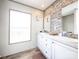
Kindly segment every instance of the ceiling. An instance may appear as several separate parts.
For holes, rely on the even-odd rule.
[[[57,0],[11,0],[25,5],[27,5],[41,10],[44,10],[56,1]]]

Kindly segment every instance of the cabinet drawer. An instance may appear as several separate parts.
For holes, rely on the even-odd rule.
[[[46,49],[45,48],[44,53],[47,59],[51,59],[51,49]]]

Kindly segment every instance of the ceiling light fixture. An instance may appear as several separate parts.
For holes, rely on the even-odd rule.
[[[41,7],[44,7],[44,5],[41,5]]]

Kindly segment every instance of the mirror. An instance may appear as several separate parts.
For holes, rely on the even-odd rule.
[[[70,32],[74,33],[75,32],[74,29],[75,23],[74,22],[75,18],[74,20],[74,14],[70,14],[70,15],[63,16],[62,19],[62,27],[63,31]]]
[[[62,9],[62,30],[66,32],[71,32],[75,34],[77,34],[77,28],[76,25],[77,27],[76,22],[76,16],[75,18],[76,14],[76,10],[77,6],[75,5],[78,3],[74,3],[72,4],[67,6],[63,8]]]

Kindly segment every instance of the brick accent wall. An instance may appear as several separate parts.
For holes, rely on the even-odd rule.
[[[61,12],[62,8],[68,5],[77,1],[78,0],[56,0],[50,7],[45,10],[45,16],[46,16],[50,15],[51,19],[50,25],[51,23],[50,28],[51,32],[53,28],[52,23],[53,25],[52,19],[58,18],[56,19],[60,20],[62,19],[61,14]],[[62,23],[61,25],[61,29],[62,29]],[[59,30],[61,31],[63,30]],[[63,21],[61,21],[61,22],[62,22]]]
[[[45,16],[48,15],[53,15],[59,12],[60,11],[61,13],[61,9],[66,6],[77,1],[78,0],[56,0],[49,8],[45,10]]]

